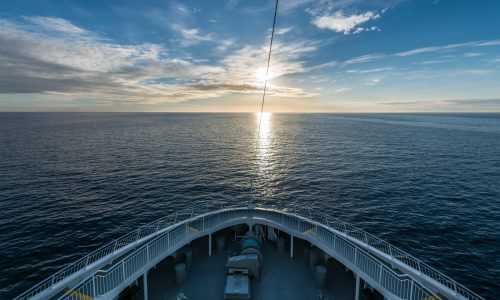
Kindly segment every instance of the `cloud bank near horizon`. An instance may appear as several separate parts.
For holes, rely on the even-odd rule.
[[[92,23],[69,17],[66,11],[45,15],[42,7],[37,8],[30,14],[11,13],[0,21],[0,110],[28,109],[19,100],[34,97],[38,109],[46,103],[46,108],[84,110],[92,106],[92,110],[184,110],[213,110],[212,105],[220,110],[250,110],[261,99],[268,51],[270,18],[273,7],[268,3],[247,3],[232,0],[222,8],[231,14],[220,14],[220,8],[204,2],[190,6],[174,1],[167,2],[166,6],[146,7],[140,11],[117,5],[108,8],[118,21],[103,19]],[[434,110],[500,110],[498,99],[500,89],[496,83],[500,73],[500,38],[493,35],[469,34],[454,39],[440,38],[437,44],[432,27],[420,22],[417,14],[412,25],[399,23],[398,8],[412,14],[418,8],[432,20],[433,10],[447,10],[443,3],[419,2],[408,0],[378,0],[367,3],[357,0],[329,1],[291,0],[281,6],[270,68],[269,108],[276,111],[402,111],[425,110],[424,103]],[[407,34],[411,30],[421,31],[422,37]],[[79,14],[93,7],[78,6]],[[119,16],[126,20],[119,27]],[[486,28],[478,27],[475,32],[482,32]],[[461,9],[466,13],[469,8],[464,5]],[[450,16],[448,22],[457,27]],[[242,26],[248,21],[251,26]]]

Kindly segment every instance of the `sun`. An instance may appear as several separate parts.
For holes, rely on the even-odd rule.
[[[266,67],[261,67],[257,69],[255,73],[255,82],[259,84],[264,84],[264,83],[266,79]],[[270,68],[267,77],[268,81],[274,77],[273,71],[272,68]]]

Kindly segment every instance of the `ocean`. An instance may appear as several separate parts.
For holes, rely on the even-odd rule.
[[[252,179],[256,202],[289,206],[306,206],[321,210],[364,229],[405,250],[488,299],[498,299],[500,269],[500,114],[264,114],[259,138],[257,138],[258,114],[180,113],[0,113],[0,299],[10,299],[69,263],[129,231],[178,209],[200,203],[215,202],[227,203],[244,202],[250,198]]]

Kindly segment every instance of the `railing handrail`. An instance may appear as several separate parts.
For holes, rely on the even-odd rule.
[[[248,211],[252,208],[238,206],[240,207],[228,208],[195,217],[176,224],[175,228],[150,241],[121,259],[109,269],[97,271],[85,280],[77,287],[73,291],[61,296],[59,300],[73,299],[73,295],[74,291],[85,295],[85,288],[89,283],[102,282],[102,280],[107,280],[113,282],[117,273],[119,277],[123,276],[122,280],[116,285],[107,286],[109,289],[102,294],[95,294],[94,297],[100,297],[107,295],[105,298],[114,296],[107,294],[117,288],[131,278],[135,278],[140,270],[147,267],[148,264],[157,263],[157,257],[150,258],[149,252],[160,239],[167,238],[170,234],[178,229],[185,228],[184,226],[201,219],[239,210]],[[430,296],[434,294],[419,282],[407,274],[399,274],[382,261],[363,249],[358,245],[346,239],[331,229],[327,231],[343,240],[348,245],[357,251],[359,255],[363,254],[370,259],[375,262],[380,269],[390,273],[399,283],[409,283],[417,290],[421,292],[425,296]],[[314,225],[315,221],[303,217],[298,215],[290,214],[277,210],[259,207],[258,211],[275,213],[294,217],[298,221],[307,220],[309,224]],[[131,270],[126,267],[129,261],[135,261],[146,258],[143,257],[148,257],[142,266],[138,266],[135,264],[130,264],[137,269]],[[218,226],[228,221],[233,221],[231,215],[228,220],[225,219],[221,220],[217,219],[219,223],[210,226]],[[372,278],[380,284],[383,278]],[[186,239],[186,234],[178,241],[185,242],[182,238]],[[181,230],[185,233],[189,230]],[[356,260],[350,262],[356,264]],[[128,270],[126,276],[124,270]],[[322,240],[317,238],[319,243]],[[86,291],[90,293],[96,291]],[[236,218],[242,218],[237,216]]]
[[[160,234],[166,228],[174,224],[189,219],[178,218],[187,215],[192,217],[206,213],[214,212],[220,209],[243,209],[242,204],[230,205],[220,203],[216,205],[199,205],[187,208],[170,214],[157,220],[142,226],[135,230],[109,243],[85,256],[79,260],[71,264],[34,286],[14,299],[28,299],[46,290],[55,284],[76,273],[84,269],[88,266],[108,256],[118,250],[131,245],[144,242]],[[469,299],[474,299],[483,300],[483,298],[457,282],[448,276],[440,272],[404,251],[377,237],[347,222],[310,208],[306,209],[300,209],[293,207],[282,208],[274,206],[259,206],[255,208],[262,209],[271,209],[283,213],[292,214],[332,228],[350,237],[384,253],[392,259],[404,264],[418,271],[422,274],[443,285],[458,294]],[[113,251],[109,251],[110,247],[113,247]],[[168,222],[173,219],[173,223]],[[154,226],[154,230],[150,229]]]
[[[434,280],[446,286],[457,293],[469,299],[478,299],[482,300],[483,298],[450,277],[437,270],[406,252],[382,239],[367,232],[347,222],[310,208],[301,210],[294,207],[291,207],[280,210],[289,213],[291,210],[295,214],[322,224],[325,219],[321,220],[321,216],[328,221],[333,221],[343,225],[335,229],[349,236],[362,242],[371,247],[383,252],[394,260],[401,262],[416,270]],[[365,237],[365,241],[361,240],[357,237],[351,234],[355,232],[359,233]],[[414,265],[412,265],[405,261],[401,260],[401,258],[408,259]],[[307,211],[307,214],[296,213],[298,211]],[[313,216],[320,217],[319,220],[314,220]],[[380,245],[386,246],[381,248]],[[397,257],[393,254],[398,254]]]
[[[77,273],[83,270],[90,265],[106,257],[112,253],[131,245],[136,244],[140,241],[144,241],[159,234],[162,230],[171,225],[168,221],[174,218],[174,224],[178,222],[178,217],[186,213],[190,213],[191,217],[196,212],[197,214],[210,212],[216,210],[222,206],[231,207],[226,204],[218,203],[214,204],[195,205],[172,213],[166,216],[141,226],[135,230],[128,233],[110,242],[86,255],[80,259],[70,264],[38,283],[15,298],[15,300],[28,299],[44,291],[72,275]],[[163,226],[160,225],[164,222]],[[197,209],[202,209],[201,211]]]

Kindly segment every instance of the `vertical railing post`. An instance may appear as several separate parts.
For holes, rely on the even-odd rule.
[[[213,255],[212,254],[212,235],[213,234],[209,233],[209,256]]]
[[[355,291],[355,300],[359,300],[360,286],[360,278],[358,274],[356,274],[356,278]]]
[[[394,268],[394,263],[393,265],[394,257],[392,251],[392,247],[389,247],[389,252],[391,259],[391,268]]]
[[[148,271],[146,271],[143,275],[143,290],[144,296],[143,294],[144,300],[148,300]]]
[[[87,267],[89,263],[90,257],[90,255],[87,255],[87,258],[85,263],[85,267]]]
[[[93,298],[97,298],[96,286],[95,281],[95,276],[93,276],[92,279],[92,284],[93,294]]]
[[[357,262],[358,249],[356,246],[355,249],[354,264],[356,267],[357,265],[358,267]]]
[[[121,264],[122,266],[122,271],[123,281],[127,280],[126,279],[125,270],[125,265],[123,260]]]

